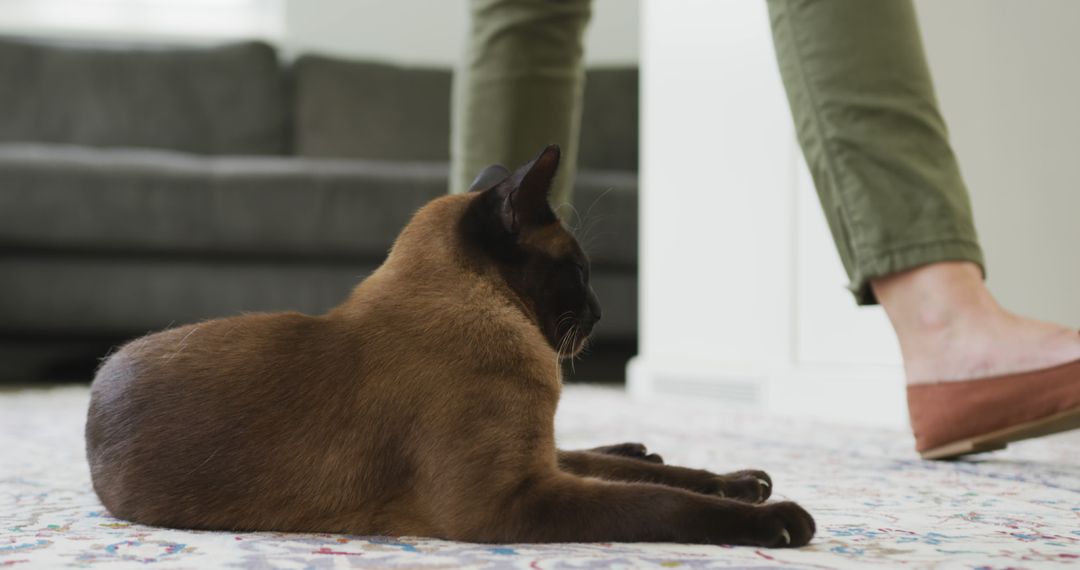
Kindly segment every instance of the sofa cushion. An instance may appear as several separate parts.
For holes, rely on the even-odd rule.
[[[92,45],[0,38],[0,141],[54,142],[99,146],[149,147],[209,154],[277,155],[285,151],[286,108],[283,79],[274,49],[263,43],[250,42],[212,47],[154,47],[126,45]]]
[[[449,155],[451,74],[449,70],[398,67],[384,64],[308,55],[299,58],[293,67],[295,131],[294,148],[297,155],[311,157],[334,157],[403,160],[447,160]]]
[[[0,249],[140,254],[257,255],[382,259],[401,228],[422,204],[445,193],[449,168],[446,162],[422,162],[252,157],[208,157],[147,149],[100,149],[62,145],[0,144]],[[636,268],[637,203],[636,178],[630,173],[584,171],[580,172],[575,211],[563,212],[567,224],[578,231],[596,265]]]
[[[398,232],[418,207],[445,192],[447,164],[250,157],[203,157],[163,151],[27,145],[0,145],[0,248],[11,250],[68,251],[136,254],[259,255],[382,259]]]

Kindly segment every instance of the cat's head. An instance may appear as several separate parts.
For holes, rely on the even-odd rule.
[[[501,278],[527,308],[549,344],[563,357],[577,355],[601,315],[599,303],[590,285],[590,266],[588,258],[571,232],[566,229],[549,204],[549,191],[560,161],[560,148],[553,145],[544,149],[535,159],[512,172],[501,166],[491,166],[484,170],[472,185],[470,191],[473,197],[462,219],[460,229],[469,247],[477,252],[483,262],[496,268]]]

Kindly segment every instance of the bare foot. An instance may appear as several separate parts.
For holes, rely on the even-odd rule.
[[[1076,329],[1019,316],[1002,309],[985,286],[979,268],[971,262],[940,262],[874,280],[871,285],[897,333],[909,384],[954,380],[963,380],[1036,370],[1080,359],[1080,334]]]

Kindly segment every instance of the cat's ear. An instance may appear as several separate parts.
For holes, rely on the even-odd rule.
[[[501,165],[495,164],[487,167],[482,171],[472,183],[469,188],[469,192],[476,192],[488,190],[511,176],[511,172],[505,167]]]
[[[549,193],[560,162],[561,152],[558,145],[549,145],[530,162],[522,166],[493,190],[501,194],[501,207],[499,212],[504,229],[511,234],[518,234],[524,226],[543,225],[556,222],[557,218],[549,203]]]

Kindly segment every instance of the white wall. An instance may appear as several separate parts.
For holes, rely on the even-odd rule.
[[[383,59],[407,64],[449,67],[456,64],[463,50],[469,26],[467,0],[0,0],[0,33],[76,38],[148,41],[199,42],[256,37],[279,43],[288,56],[306,50],[347,57]],[[638,61],[639,0],[594,0],[593,16],[586,38],[586,60],[591,65],[634,64]]]
[[[252,37],[274,40],[279,37],[282,29],[282,0],[0,0],[0,33],[20,35],[123,41],[203,42]]]
[[[339,55],[377,58],[422,65],[451,66],[457,62],[464,47],[469,24],[466,0],[286,0],[285,41],[290,50],[315,51]],[[638,57],[638,0],[594,0],[593,17],[586,40],[586,60],[592,64],[636,63]]]
[[[790,198],[794,155],[789,145],[790,127],[769,40],[757,26],[746,26],[762,18],[763,2],[714,2],[710,0],[683,0],[673,3],[646,0],[643,4],[642,101],[641,240],[641,297],[640,348],[647,357],[661,359],[660,368],[711,367],[712,363],[723,362],[728,370],[743,370],[751,376],[766,373],[759,364],[788,353],[788,337],[778,328],[788,326],[786,284],[790,276],[775,273],[790,268],[783,257],[790,239]]]
[[[639,354],[629,369],[631,388],[640,395],[660,391],[712,394],[721,400],[751,402],[769,410],[831,419],[900,426],[905,423],[902,371],[895,339],[880,308],[855,308],[795,140],[773,55],[764,4],[699,0],[644,0],[642,7],[642,334]],[[1076,159],[1080,154],[1080,67],[1072,61],[1080,50],[1080,38],[1070,29],[1080,18],[1080,3],[1065,0],[918,1],[931,66],[962,169],[971,188],[979,229],[990,265],[990,287],[1008,307],[1080,327],[1080,178]]]
[[[918,0],[917,5],[937,89],[967,183],[973,197],[976,222],[988,261],[989,286],[1006,306],[1031,315],[1080,328],[1080,60],[1080,35],[1076,34],[1080,16],[1080,3],[1073,0],[947,0]]]

